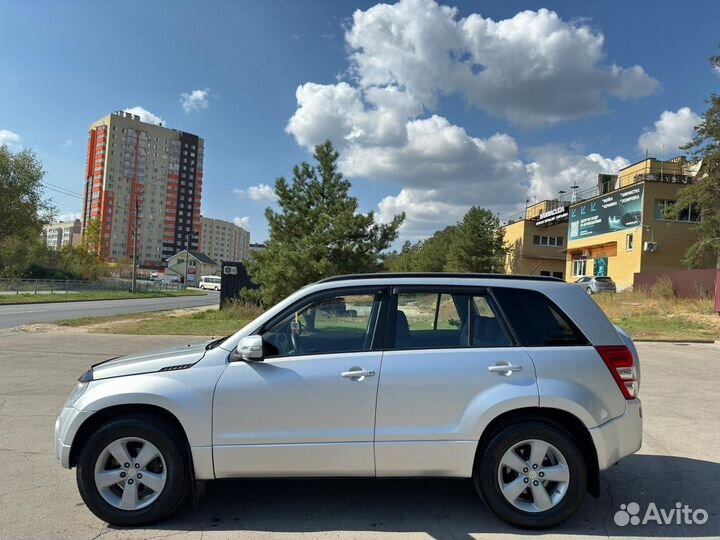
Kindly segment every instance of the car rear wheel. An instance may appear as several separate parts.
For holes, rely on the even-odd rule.
[[[530,529],[541,529],[555,526],[567,519],[577,510],[583,499],[587,483],[587,474],[585,461],[572,436],[558,425],[548,422],[522,422],[503,429],[495,434],[478,457],[473,476],[476,488],[487,505],[497,516],[513,526]]]
[[[592,295],[593,293],[592,288],[587,286],[586,291],[588,295]]]
[[[169,516],[185,499],[189,490],[189,478],[187,461],[182,450],[183,446],[179,435],[151,418],[144,417],[123,417],[104,425],[89,437],[79,457],[77,471],[77,482],[81,496],[88,507],[97,517],[111,524],[123,526],[136,526],[151,523]]]

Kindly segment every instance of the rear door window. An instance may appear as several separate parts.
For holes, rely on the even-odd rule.
[[[398,349],[429,349],[471,347],[499,347],[512,345],[511,339],[485,296],[453,292],[400,292],[397,296],[397,306],[395,317],[394,347]]]
[[[545,295],[537,291],[512,288],[494,288],[493,293],[519,340],[522,345],[528,347],[565,346],[587,345],[588,341],[585,337],[566,315]]]

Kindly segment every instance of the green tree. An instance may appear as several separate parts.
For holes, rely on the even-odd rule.
[[[29,150],[24,150],[14,153],[5,145],[1,145],[0,150],[0,238],[16,237],[29,238],[37,238],[45,224],[50,222],[53,216],[54,208],[43,199],[43,191],[42,182],[45,174],[40,163],[33,152]]]
[[[486,209],[473,206],[465,215],[454,231],[447,255],[446,271],[455,272],[497,272],[501,270],[506,252],[503,235],[498,218]]]
[[[701,222],[696,226],[697,239],[686,251],[685,262],[691,267],[703,266],[711,258],[720,270],[720,95],[713,93],[707,102],[709,106],[696,129],[696,134],[693,140],[683,148],[691,153],[693,158],[702,160],[699,180],[680,191],[676,202],[668,212],[669,216],[675,218],[691,205],[701,209]],[[720,56],[713,56],[710,60],[713,67],[720,70]]]
[[[44,177],[44,172],[40,163],[32,151],[24,150],[14,153],[4,144],[0,148],[0,275],[7,277],[32,277],[42,273],[42,268],[56,265],[54,254],[43,245],[40,238],[43,225],[52,220],[54,209],[43,197],[42,181]]]
[[[350,183],[338,172],[337,163],[339,154],[329,142],[316,146],[313,156],[317,163],[313,166],[304,162],[294,167],[292,183],[281,177],[274,184],[280,210],[276,212],[269,207],[264,211],[269,225],[270,236],[265,250],[255,253],[249,264],[250,274],[254,282],[260,285],[264,302],[269,305],[278,301],[306,284],[331,275],[372,271],[378,270],[381,254],[396,237],[405,214],[396,216],[387,224],[376,224],[373,212],[365,214],[359,212],[357,199],[349,195]]]
[[[99,217],[95,217],[90,219],[85,225],[83,233],[81,246],[87,251],[89,252],[99,259],[102,257],[102,225]]]

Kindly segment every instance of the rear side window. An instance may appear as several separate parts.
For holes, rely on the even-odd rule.
[[[394,347],[398,349],[433,349],[479,347],[504,347],[512,345],[511,341],[484,294],[476,295],[453,292],[434,291],[430,292],[400,292],[397,297],[397,307],[395,321],[395,334]]]
[[[523,346],[530,347],[587,345],[588,341],[572,322],[562,313],[552,301],[543,294],[537,291],[511,288],[495,288],[493,292],[500,306]]]

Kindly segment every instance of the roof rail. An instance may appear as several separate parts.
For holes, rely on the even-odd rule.
[[[555,277],[547,276],[507,274],[485,273],[462,273],[428,272],[386,272],[384,273],[372,273],[339,275],[330,277],[319,280],[315,283],[324,283],[349,280],[376,279],[381,278],[441,278],[488,279],[515,280],[552,281],[556,281],[563,282],[564,280]]]

